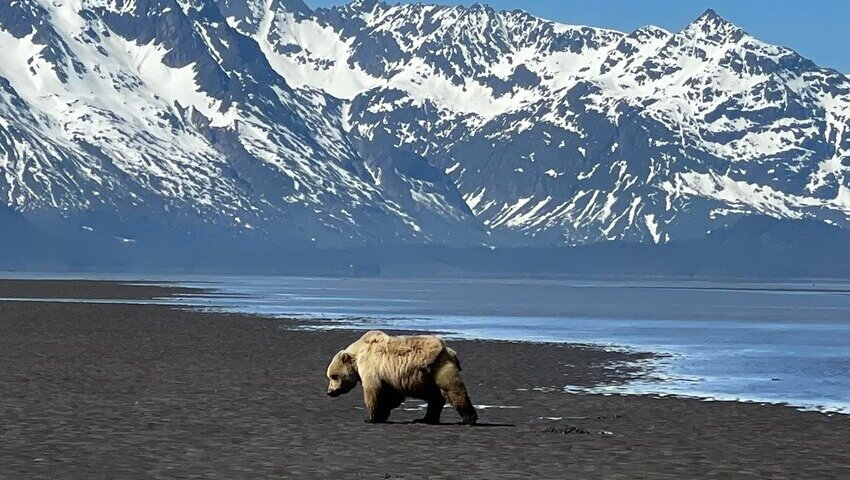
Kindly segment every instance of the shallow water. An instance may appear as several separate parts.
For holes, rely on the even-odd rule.
[[[642,379],[625,386],[607,387],[606,391],[618,393],[656,393],[786,403],[805,408],[850,412],[850,284],[712,284],[693,282],[623,282],[567,280],[413,280],[282,278],[239,278],[189,284],[214,288],[219,294],[207,306],[232,311],[337,319],[327,325],[445,331],[455,336],[494,339],[579,342],[628,347],[672,354],[672,358],[662,360],[655,381]]]
[[[178,280],[178,285],[210,288],[214,293],[208,297],[189,296],[175,302],[219,311],[242,312],[320,320],[325,327],[391,328],[444,331],[454,336],[495,339],[592,343],[672,354],[659,361],[656,378],[642,378],[630,384],[606,387],[604,392],[669,394],[724,399],[785,403],[804,408],[850,413],[850,283],[723,284],[687,281],[491,280],[429,279],[425,280],[264,277],[189,277]]]

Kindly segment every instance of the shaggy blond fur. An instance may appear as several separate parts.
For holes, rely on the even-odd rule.
[[[397,408],[408,396],[428,401],[427,413],[421,422],[438,424],[442,409],[447,401],[455,408],[468,425],[477,422],[477,414],[470,400],[460,374],[461,368],[456,352],[445,345],[442,339],[432,336],[410,336],[392,337],[380,331],[371,331],[335,355],[327,371],[329,382],[328,395],[337,396],[346,393],[355,387],[358,382],[362,384],[365,404],[368,417],[366,421],[372,423],[386,423],[392,409]]]

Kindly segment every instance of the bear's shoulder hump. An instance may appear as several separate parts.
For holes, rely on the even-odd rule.
[[[361,341],[367,344],[384,343],[389,341],[391,337],[382,331],[374,330],[376,331],[370,331],[366,333],[361,337]]]

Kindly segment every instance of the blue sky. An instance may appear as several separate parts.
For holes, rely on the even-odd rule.
[[[679,31],[708,8],[713,8],[719,14],[766,42],[790,47],[824,67],[831,67],[850,74],[850,4],[850,0],[560,0],[479,0],[479,3],[487,3],[498,9],[523,9],[538,16],[567,23],[605,27],[623,31],[630,31],[650,23],[672,31]],[[337,0],[304,0],[312,7],[348,3]],[[466,1],[438,0],[421,3],[460,4],[468,5],[476,2]]]

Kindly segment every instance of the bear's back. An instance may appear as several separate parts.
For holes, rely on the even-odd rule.
[[[390,336],[380,331],[372,331],[365,334],[352,346],[359,358],[364,359],[369,358],[368,363],[376,365],[381,364],[404,369],[415,368],[427,368],[435,363],[446,349],[444,341],[440,337],[422,335],[412,336]]]
[[[443,340],[437,337],[431,336],[402,336],[398,337],[391,337],[387,345],[387,354],[404,358],[416,365],[424,367],[429,366],[434,363],[445,349],[445,344]]]

